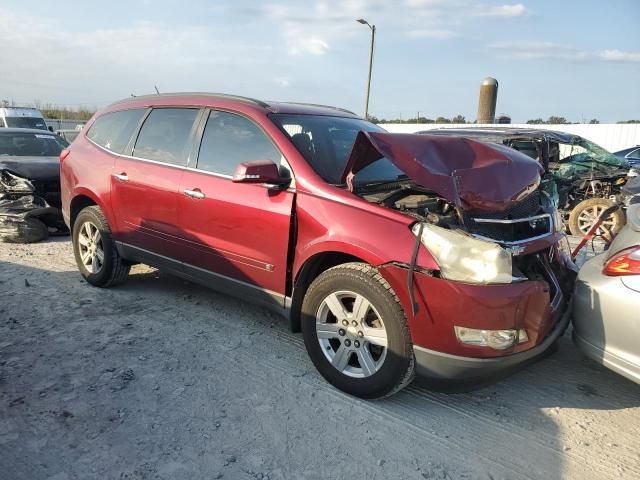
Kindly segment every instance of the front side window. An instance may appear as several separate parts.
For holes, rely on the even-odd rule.
[[[131,137],[145,112],[145,109],[133,109],[107,113],[97,118],[87,133],[87,138],[101,146],[116,153],[123,153],[125,148],[129,142]]]
[[[231,176],[240,163],[258,160],[270,160],[277,164],[281,164],[281,154],[262,130],[250,120],[239,115],[217,111],[211,111],[204,131],[197,164],[198,169],[218,174]]]
[[[56,157],[60,155],[61,151],[69,145],[64,139],[52,134],[16,133],[0,133],[0,157],[5,156],[17,156]]]
[[[317,115],[292,114],[273,114],[269,117],[287,134],[296,148],[316,172],[327,182],[338,185],[359,131],[376,132],[385,132],[385,130],[365,120],[354,118]],[[387,159],[383,158],[369,165],[356,174],[354,181],[359,184],[382,181],[394,180],[404,174]]]
[[[198,114],[198,109],[192,108],[159,108],[153,110],[144,122],[137,139],[132,156],[174,165],[186,166],[187,162],[189,139],[194,122]]]

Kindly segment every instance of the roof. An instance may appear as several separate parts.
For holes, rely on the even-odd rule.
[[[0,128],[0,134],[23,133],[29,133],[43,135],[55,136],[55,134],[48,130],[41,129],[21,128]]]
[[[480,138],[489,141],[494,141],[512,138],[548,139],[563,143],[572,143],[581,138],[577,135],[553,130],[541,129],[528,129],[509,127],[473,127],[469,128],[440,128],[421,131],[416,133],[423,134],[461,136],[471,138]]]
[[[264,101],[248,97],[219,93],[201,92],[180,92],[176,93],[169,93],[135,96],[118,101],[114,103],[109,107],[142,101],[151,104],[156,103],[160,105],[167,101],[179,98],[184,99],[194,103],[207,105],[210,101],[213,105],[216,100],[222,100],[228,102],[237,102],[263,110],[268,113],[302,114],[317,115],[325,115],[361,118],[354,113],[347,110],[331,106],[305,103],[289,102]]]

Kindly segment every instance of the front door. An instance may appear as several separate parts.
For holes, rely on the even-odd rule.
[[[239,163],[255,160],[272,160],[281,166],[283,174],[290,174],[285,160],[264,131],[246,117],[225,112],[211,111],[205,127],[195,170],[184,171],[180,188],[179,222],[185,236],[185,247],[182,258],[186,265],[186,270],[196,274],[208,275],[208,282],[214,286],[216,282],[225,283],[233,289],[240,289],[243,295],[255,300],[281,303],[284,299],[291,219],[294,195],[293,189],[273,190],[264,185],[232,183],[231,176]]]

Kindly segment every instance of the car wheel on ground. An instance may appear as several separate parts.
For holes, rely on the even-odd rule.
[[[100,208],[96,206],[90,206],[82,210],[78,215],[73,226],[73,245],[76,262],[82,275],[90,284],[100,287],[108,287],[124,282],[128,275],[131,266],[120,257],[112,237],[109,225]]]
[[[395,393],[410,382],[414,375],[414,357],[406,317],[397,297],[389,285],[373,267],[362,263],[348,263],[331,268],[317,277],[306,292],[302,308],[302,330],[306,347],[313,363],[324,378],[337,388],[347,393],[364,398],[379,398]]]
[[[569,218],[569,227],[571,234],[581,236],[585,235],[603,211],[614,204],[609,200],[604,198],[591,198],[582,201],[575,206],[571,212]],[[607,235],[616,234],[621,229],[625,222],[624,211],[618,210],[608,218],[596,232],[597,235]]]

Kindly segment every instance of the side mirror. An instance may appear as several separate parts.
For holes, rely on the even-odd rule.
[[[257,160],[239,164],[236,169],[232,178],[233,183],[262,183],[280,187],[288,185],[291,181],[289,178],[285,178],[280,175],[277,164],[270,160]]]

